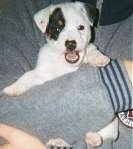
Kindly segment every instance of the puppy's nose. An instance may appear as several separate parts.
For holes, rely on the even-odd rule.
[[[75,50],[77,45],[75,40],[70,40],[72,41],[66,40],[65,45],[65,46],[67,49],[72,51]]]

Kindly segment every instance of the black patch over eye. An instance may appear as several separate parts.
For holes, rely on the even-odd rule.
[[[65,26],[65,20],[63,14],[61,10],[61,8],[56,8],[50,16],[49,18],[49,22],[46,28],[46,32],[47,36],[48,36],[52,39],[57,40],[60,33],[63,29]]]
[[[78,30],[84,30],[85,29],[84,25],[79,25],[78,28]]]

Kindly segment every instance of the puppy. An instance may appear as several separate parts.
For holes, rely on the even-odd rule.
[[[14,83],[3,90],[4,93],[10,96],[17,96],[22,94],[31,88],[35,86],[43,84],[47,81],[49,81],[68,73],[74,72],[79,68],[81,64],[85,63],[89,63],[94,66],[103,67],[109,63],[110,59],[99,51],[95,45],[90,42],[92,37],[91,31],[91,27],[93,27],[95,23],[98,14],[96,9],[89,5],[85,5],[84,3],[78,2],[70,2],[72,3],[66,2],[68,3],[64,3],[56,5],[51,5],[35,14],[34,19],[39,29],[44,33],[45,33],[47,42],[40,50],[37,62],[35,69],[31,70],[32,71],[27,72],[23,75]],[[117,135],[117,131],[115,131],[118,124],[116,119],[108,126],[101,130],[97,133],[93,133],[87,134],[86,142],[93,146],[97,146],[101,145],[102,141],[110,137],[115,139]],[[102,136],[102,139],[98,136]],[[88,137],[90,141],[88,143]]]
[[[110,60],[109,58],[98,51],[95,45],[90,42],[92,36],[91,33],[91,28],[93,25],[97,16],[97,10],[89,5],[88,6],[80,2],[73,2],[69,3],[64,3],[56,5],[52,5],[42,10],[35,14],[34,19],[38,27],[46,36],[47,42],[40,50],[37,63],[35,69],[27,72],[14,83],[8,87],[4,88],[4,93],[11,96],[18,96],[35,86],[43,84],[47,81],[52,80],[65,74],[73,72],[77,70],[82,63],[89,63],[94,66],[102,67],[108,64]]]

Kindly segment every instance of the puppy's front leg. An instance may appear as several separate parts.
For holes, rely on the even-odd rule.
[[[99,133],[102,137],[104,142],[106,139],[111,139],[116,140],[118,136],[118,131],[119,133],[118,128],[118,118],[115,118],[112,122],[105,127],[99,131],[98,130],[98,135]]]
[[[118,118],[115,118],[112,122],[99,131],[97,132],[88,132],[86,135],[86,139],[85,137],[87,145],[91,145],[93,147],[97,147],[101,145],[102,145],[103,141],[108,140],[106,139],[111,139],[116,140],[118,136]]]
[[[36,70],[34,70],[27,72],[23,75],[15,82],[11,85],[6,87],[7,88],[4,88],[3,92],[8,95],[11,96],[18,96],[25,92],[34,86],[43,84],[44,83],[44,79],[42,75],[39,71],[35,69]]]
[[[84,63],[89,63],[94,66],[100,67],[104,67],[105,66],[110,62],[110,58],[102,54],[97,48],[94,44],[89,44],[87,48],[87,50],[86,55],[84,59]]]

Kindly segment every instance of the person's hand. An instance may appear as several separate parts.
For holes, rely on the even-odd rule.
[[[3,145],[0,145],[0,149],[46,149],[45,145],[42,143],[35,137],[24,132],[20,130],[7,125],[3,124],[0,123],[0,137],[5,138],[3,139],[7,140],[7,143]]]

